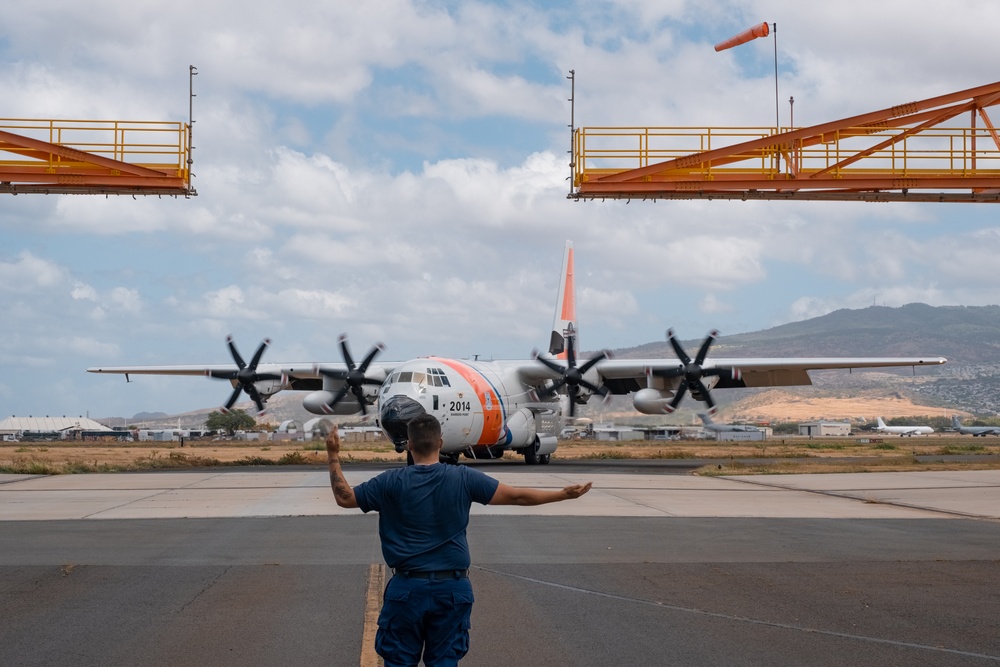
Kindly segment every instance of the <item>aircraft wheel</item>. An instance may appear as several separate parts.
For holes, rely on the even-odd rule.
[[[538,456],[538,463],[544,465],[549,464],[550,460],[551,454],[546,454],[544,455]]]
[[[538,456],[535,448],[533,444],[523,450],[526,465],[535,465],[539,463]]]
[[[407,450],[406,455],[406,466],[410,466],[414,465],[414,460],[411,451]]]

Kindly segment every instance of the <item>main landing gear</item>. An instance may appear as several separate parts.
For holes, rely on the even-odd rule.
[[[523,452],[526,464],[531,465],[544,465],[549,463],[550,461],[551,454],[537,454],[538,445],[534,444],[522,450]]]

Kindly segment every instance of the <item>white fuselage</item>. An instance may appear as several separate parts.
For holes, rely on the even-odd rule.
[[[434,415],[441,423],[444,442],[442,453],[460,453],[476,447],[491,447],[497,445],[518,450],[534,441],[534,414],[529,408],[552,408],[529,395],[528,388],[517,378],[517,365],[496,361],[469,361],[431,357],[404,362],[395,368],[378,391],[380,425],[397,447],[405,440],[405,422],[420,412]]]
[[[933,433],[934,429],[928,426],[884,426],[882,427],[876,427],[875,430],[882,433],[894,434],[902,436],[923,435],[927,435]]]

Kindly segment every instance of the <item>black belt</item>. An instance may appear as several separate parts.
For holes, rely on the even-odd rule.
[[[468,577],[468,569],[462,569],[460,570],[419,571],[394,570],[394,574],[404,576],[409,578],[428,579],[460,579]]]

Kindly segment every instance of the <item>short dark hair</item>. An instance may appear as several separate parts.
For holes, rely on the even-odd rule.
[[[421,455],[429,454],[440,448],[442,432],[440,422],[431,414],[425,413],[412,418],[407,425],[407,435],[411,448],[414,453]]]

